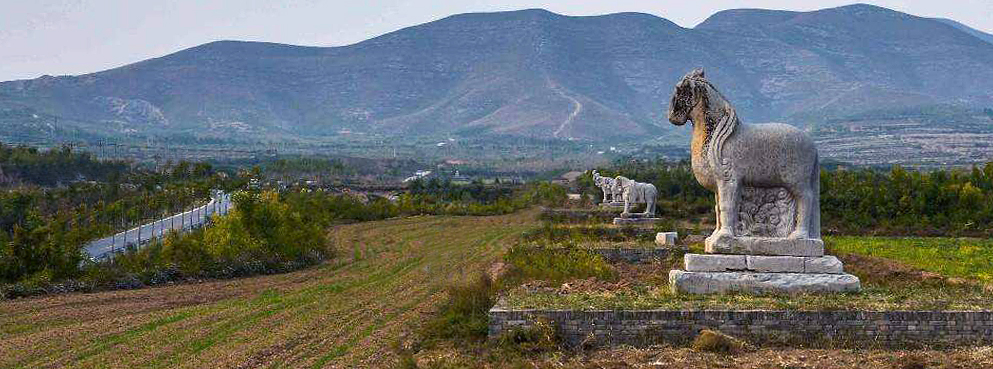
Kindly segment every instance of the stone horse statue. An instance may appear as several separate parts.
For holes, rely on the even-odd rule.
[[[622,218],[630,214],[630,208],[631,204],[640,203],[646,203],[645,212],[641,214],[646,217],[653,217],[655,214],[655,209],[657,194],[657,189],[653,184],[647,183],[640,183],[622,176],[617,176],[614,180],[614,193],[620,193],[624,203],[624,209],[622,213]]]
[[[688,120],[692,121],[691,162],[695,178],[704,187],[716,193],[717,228],[707,241],[738,236],[734,232],[742,233],[739,223],[743,190],[784,189],[795,201],[795,211],[782,211],[792,219],[785,219],[783,235],[790,239],[820,239],[819,176],[818,154],[814,143],[803,132],[792,126],[778,123],[747,125],[740,122],[734,108],[706,78],[702,69],[697,69],[684,76],[677,84],[669,106],[668,119],[675,125],[683,125]]]
[[[592,173],[594,184],[602,190],[603,194],[603,198],[602,203],[609,203],[619,201],[618,198],[617,193],[614,192],[614,185],[615,181],[614,178],[606,177],[601,176],[595,169]]]

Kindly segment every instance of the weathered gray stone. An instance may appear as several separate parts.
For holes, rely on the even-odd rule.
[[[734,237],[727,235],[723,235],[717,238],[710,237],[705,242],[706,253],[725,254],[769,255],[776,256],[814,256],[818,257],[824,255],[824,245],[821,239],[798,239],[754,237]]]
[[[613,225],[631,225],[654,224],[659,222],[663,219],[659,218],[623,218],[619,217],[613,219]]]
[[[652,183],[643,183],[632,180],[622,176],[618,176],[614,179],[613,186],[613,193],[620,194],[624,204],[624,209],[621,217],[630,214],[630,208],[631,204],[635,204],[642,203],[646,204],[645,212],[641,213],[644,217],[654,217],[657,194],[657,189]]]
[[[746,255],[723,255],[701,254],[686,254],[684,257],[684,266],[687,271],[705,272],[712,271],[716,272],[733,271],[742,271],[747,269]]]
[[[596,186],[601,188],[603,195],[602,203],[617,203],[619,202],[622,207],[623,203],[620,199],[620,192],[615,192],[615,187],[614,178],[606,177],[601,176],[596,170],[592,170],[592,175],[593,181]]]
[[[766,273],[814,273],[839,274],[844,272],[840,260],[832,256],[816,257],[770,256],[736,255],[728,254],[685,254],[684,260],[685,271],[705,272],[744,271]]]
[[[677,232],[660,232],[656,234],[655,241],[657,245],[662,246],[672,246],[676,245],[678,238]]]
[[[805,272],[804,267],[804,257],[784,256],[750,256],[746,257],[748,270],[756,272],[789,273],[801,273]]]
[[[668,118],[674,125],[682,125],[692,119],[694,126],[690,155],[694,175],[701,185],[717,194],[717,227],[711,237],[716,238],[726,235],[773,235],[805,239],[820,239],[819,176],[818,154],[813,140],[797,128],[786,124],[742,124],[732,105],[705,76],[703,70],[698,69],[689,73],[678,82],[669,105]],[[746,228],[741,222],[742,214],[764,219],[745,219],[746,223],[762,226]],[[744,201],[743,196],[750,196],[755,201]],[[745,232],[753,228],[755,232]],[[749,206],[758,208],[745,209]]]
[[[815,293],[855,292],[860,291],[860,283],[858,277],[848,274],[772,273],[738,272],[695,272],[676,270],[671,270],[669,276],[670,288],[677,293],[704,294],[729,293],[736,292],[754,294],[782,294]]]
[[[844,273],[842,262],[834,256],[825,256],[819,257],[805,258],[804,271],[806,273],[820,273],[839,274]]]

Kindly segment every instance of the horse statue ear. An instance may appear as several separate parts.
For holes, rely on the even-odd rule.
[[[700,68],[696,69],[695,69],[691,72],[691,76],[697,78],[705,78],[705,74],[704,69]]]

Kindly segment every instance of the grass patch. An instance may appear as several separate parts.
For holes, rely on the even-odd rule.
[[[842,236],[838,237],[826,237],[825,240],[830,250],[838,254],[858,254],[892,259],[928,271],[951,277],[973,278],[986,282],[993,281],[993,239],[943,238],[898,238]]]
[[[614,280],[617,276],[612,267],[599,255],[589,250],[573,246],[559,247],[551,247],[529,244],[521,244],[511,247],[504,260],[511,266],[511,271],[507,277],[508,281],[518,281],[522,282],[538,280],[554,283],[561,283],[567,280],[593,278],[604,280]]]
[[[544,222],[542,226],[525,233],[522,238],[528,241],[557,243],[561,242],[584,243],[607,242],[629,242],[634,241],[653,242],[658,232],[667,232],[675,230],[682,234],[695,234],[699,233],[692,230],[677,227],[667,224],[660,224],[651,228],[627,226],[621,227],[603,224],[557,224]]]

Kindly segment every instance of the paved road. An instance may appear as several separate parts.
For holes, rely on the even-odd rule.
[[[172,230],[182,232],[199,227],[206,223],[213,214],[226,214],[231,208],[230,194],[219,194],[213,198],[206,204],[198,208],[133,228],[89,243],[84,248],[91,258],[96,259],[106,258],[112,252],[123,249],[128,245],[139,245],[162,237]]]

